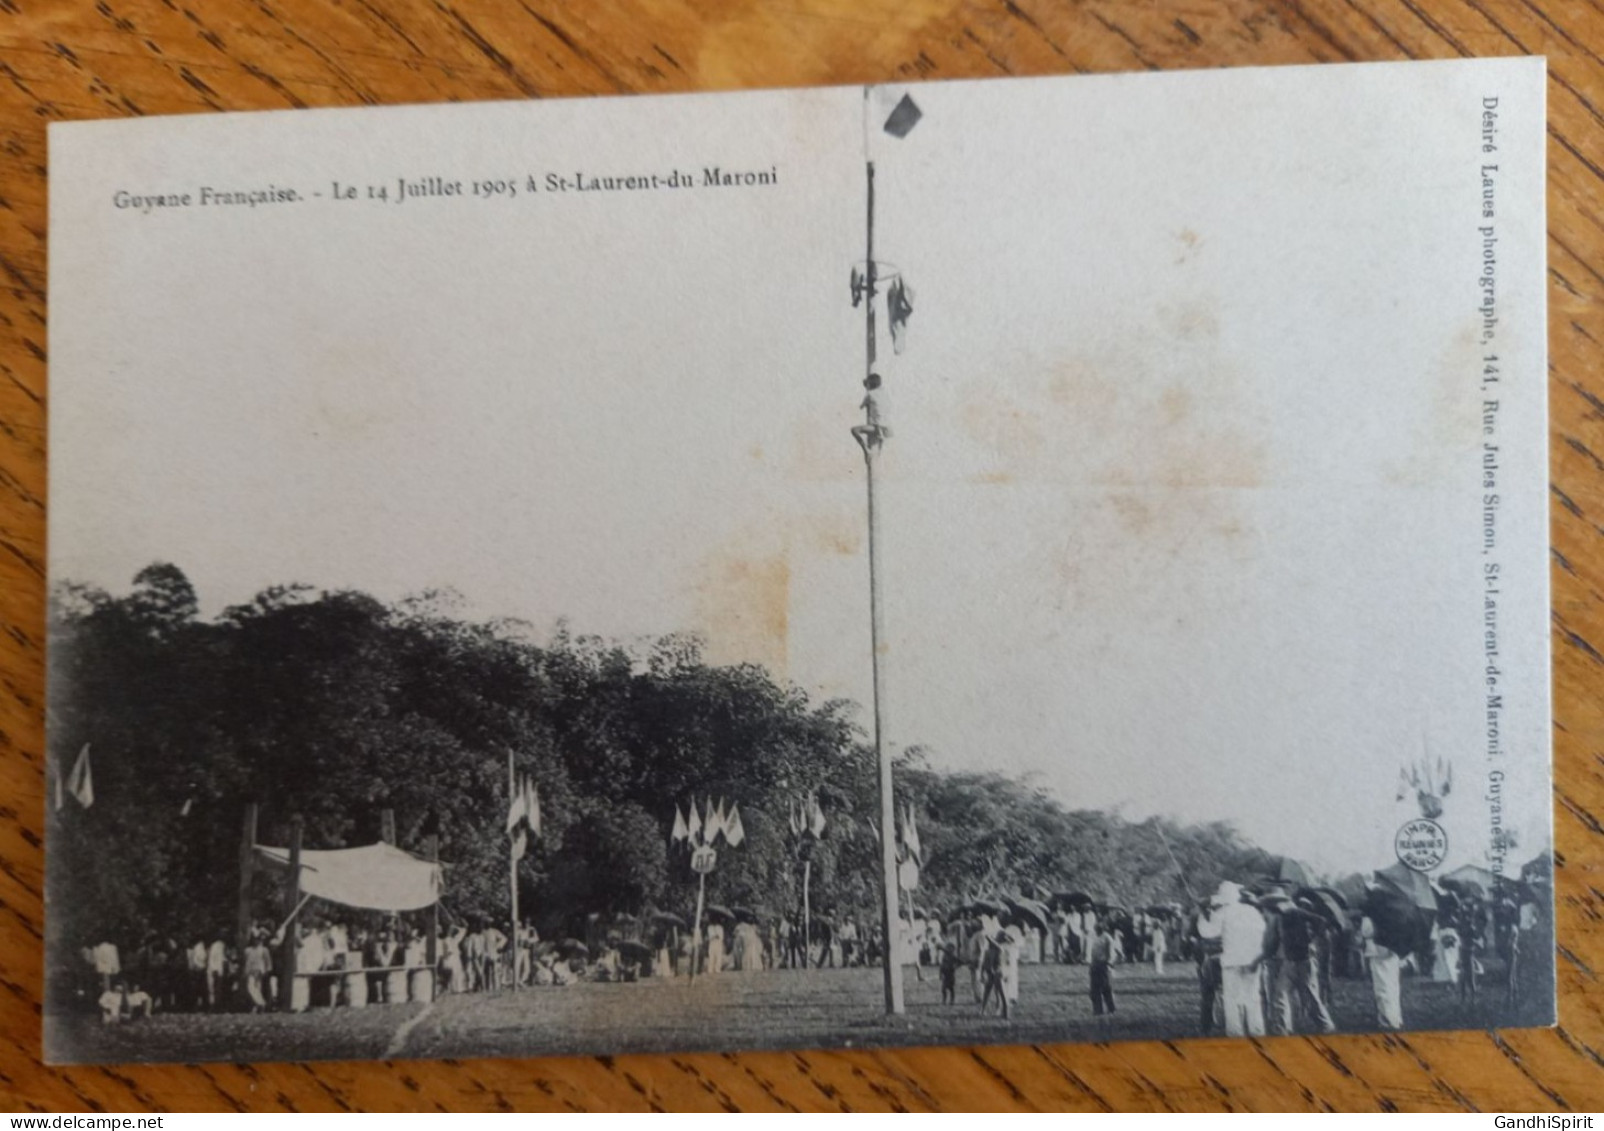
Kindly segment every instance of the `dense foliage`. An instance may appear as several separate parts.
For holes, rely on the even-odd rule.
[[[676,803],[712,797],[738,802],[748,838],[709,877],[709,897],[779,913],[799,902],[799,865],[786,814],[793,799],[815,791],[829,825],[810,855],[813,908],[868,915],[876,896],[875,770],[853,703],[816,703],[759,667],[704,664],[696,639],[676,635],[633,650],[563,631],[539,641],[521,623],[471,623],[456,615],[450,595],[431,594],[390,607],[364,594],[277,586],[207,622],[183,572],[161,563],[142,570],[123,598],[76,584],[58,588],[51,607],[51,786],[89,742],[96,803],[50,808],[51,928],[67,941],[148,931],[229,933],[236,909],[241,814],[247,801],[261,802],[260,842],[284,845],[292,813],[303,816],[306,847],[343,847],[378,840],[383,809],[394,810],[399,844],[417,850],[437,821],[450,911],[505,919],[507,903],[507,754],[539,783],[545,829],[520,867],[520,902],[544,933],[577,931],[591,912],[688,911],[696,889],[683,854],[667,843]],[[913,805],[926,859],[916,903],[939,910],[975,896],[1075,888],[1126,906],[1184,896],[1161,830],[1195,892],[1264,867],[1264,858],[1225,826],[1187,827],[1068,809],[1046,791],[990,773],[938,771],[915,749],[898,766],[899,807]],[[262,915],[271,914],[272,891],[258,887]]]

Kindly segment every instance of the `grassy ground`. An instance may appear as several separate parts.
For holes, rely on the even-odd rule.
[[[1110,1018],[1092,1016],[1085,967],[1022,966],[1020,1003],[1013,1019],[981,1015],[961,974],[958,1003],[942,1006],[933,972],[922,983],[906,971],[906,1016],[891,1020],[882,1013],[882,973],[877,969],[768,972],[626,984],[586,984],[491,994],[447,996],[431,1006],[401,1005],[289,1015],[168,1015],[107,1028],[91,1015],[52,1019],[50,1047],[73,1060],[103,1062],[493,1056],[713,1049],[737,1047],[836,1047],[862,1045],[1025,1043],[1200,1036],[1198,987],[1192,966],[1173,963],[1163,977],[1146,967],[1116,967],[1114,981],[1118,1011]],[[1406,1023],[1412,1028],[1491,1028],[1543,1020],[1546,1008],[1533,1009],[1534,1017],[1517,1017],[1503,1007],[1501,993],[1490,985],[1477,1005],[1461,1005],[1453,988],[1406,978],[1403,998]],[[1336,981],[1331,1008],[1340,1030],[1372,1030],[1374,1014],[1368,981]]]

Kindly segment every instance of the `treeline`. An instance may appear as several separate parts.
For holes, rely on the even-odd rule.
[[[209,621],[200,618],[194,589],[178,567],[158,563],[141,571],[125,597],[69,582],[53,592],[50,623],[50,929],[74,946],[95,935],[230,933],[235,916],[241,814],[247,801],[261,803],[260,843],[285,845],[292,813],[302,815],[307,848],[339,848],[378,840],[383,809],[394,810],[399,844],[419,851],[425,831],[438,827],[449,909],[461,915],[507,916],[507,754],[539,784],[544,829],[520,867],[520,903],[545,934],[578,932],[590,912],[689,911],[695,890],[685,857],[668,842],[676,804],[712,797],[738,802],[748,839],[722,856],[709,881],[710,898],[780,914],[800,903],[800,870],[787,816],[792,800],[815,792],[828,824],[811,852],[813,909],[873,914],[878,868],[876,768],[853,702],[817,702],[755,665],[707,665],[693,636],[673,635],[635,649],[565,631],[539,640],[521,622],[473,623],[456,614],[451,596],[434,593],[389,606],[359,592],[324,592],[300,585],[271,588]],[[1067,808],[1046,791],[995,774],[938,772],[914,749],[898,765],[898,808],[913,805],[926,862],[915,903],[938,911],[975,896],[1076,889],[1124,906],[1183,898],[1182,870],[1194,891],[1265,869],[1268,859],[1224,825],[1190,827]],[[95,802],[56,807],[56,782],[89,743]]]

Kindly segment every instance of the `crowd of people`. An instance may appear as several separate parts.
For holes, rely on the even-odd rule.
[[[942,1004],[957,1005],[959,977],[967,969],[970,994],[981,1012],[1010,1017],[1020,1008],[1020,963],[1083,964],[1093,1017],[1117,1013],[1119,967],[1148,963],[1159,976],[1177,959],[1196,966],[1201,1032],[1252,1035],[1330,1032],[1337,1028],[1331,1009],[1333,977],[1369,978],[1377,1028],[1402,1029],[1402,972],[1452,985],[1466,1002],[1483,995],[1491,957],[1507,1002],[1513,1005],[1523,971],[1522,939],[1548,922],[1538,894],[1509,887],[1490,893],[1448,881],[1431,888],[1432,911],[1411,913],[1374,897],[1390,890],[1379,873],[1353,905],[1337,891],[1260,878],[1246,884],[1228,881],[1190,908],[1177,903],[1129,911],[1079,896],[1048,901],[982,900],[942,915],[912,911],[899,930],[900,959],[922,981],[928,967],[938,972]],[[881,926],[832,909],[807,919],[714,907],[697,928],[676,914],[589,916],[580,937],[545,940],[528,921],[511,936],[492,921],[451,916],[431,941],[424,925],[395,916],[358,923],[296,915],[290,925],[255,924],[242,952],[220,933],[194,935],[187,941],[150,934],[126,953],[108,939],[84,945],[76,990],[110,1025],[166,1012],[361,1007],[515,988],[789,970],[878,966],[885,958]]]

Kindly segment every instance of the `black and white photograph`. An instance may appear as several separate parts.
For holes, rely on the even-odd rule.
[[[230,114],[52,125],[46,1061],[82,1063],[379,1059],[1048,1042],[1550,1026],[1555,1018],[1550,750],[1543,61],[1508,59],[954,82],[745,93]]]

